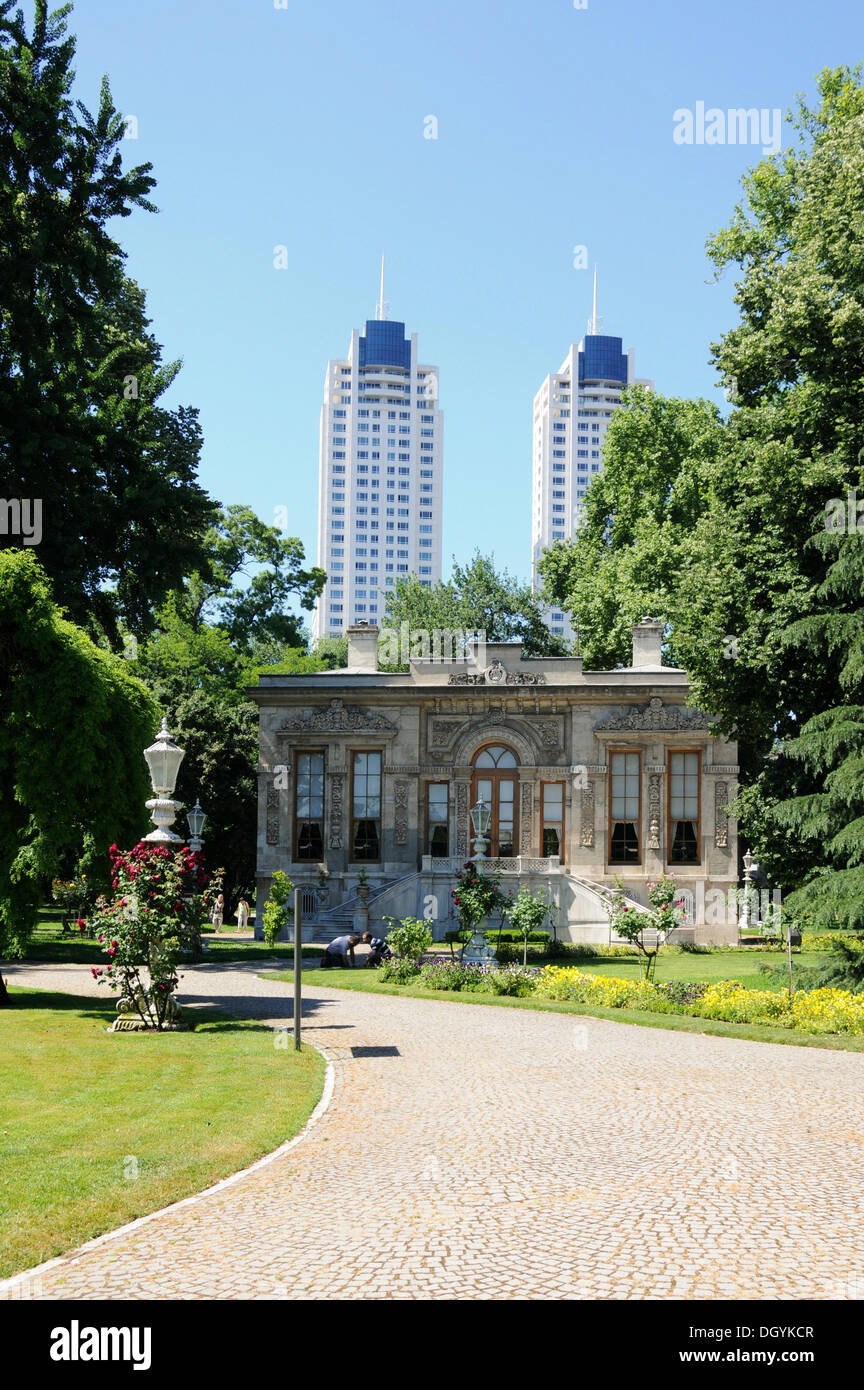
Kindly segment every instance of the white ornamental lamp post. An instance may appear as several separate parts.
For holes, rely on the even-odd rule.
[[[148,766],[154,797],[145,803],[156,828],[143,838],[145,843],[182,844],[184,840],[170,829],[183,803],[172,799],[180,764],[186,752],[177,746],[168,730],[167,721],[164,717],[154,743],[143,752]]]
[[[471,862],[481,862],[486,860],[485,850],[488,846],[487,834],[491,820],[491,808],[487,807],[481,795],[469,812],[474,832],[474,855]]]
[[[487,806],[481,796],[469,812],[474,833],[473,842],[475,852],[469,862],[474,863],[478,874],[480,865],[487,861],[486,850],[489,842],[487,836],[491,820],[491,808]],[[478,922],[474,928],[472,938],[463,949],[462,962],[488,966],[494,959],[494,952],[487,942],[484,922]]]
[[[206,815],[200,807],[200,799],[196,797],[196,802],[194,808],[188,812],[186,817],[190,833],[189,847],[192,852],[201,852],[203,831],[206,820]]]
[[[752,915],[754,886],[753,881],[760,871],[759,867],[749,849],[745,853],[743,858],[744,870],[744,883],[739,920],[739,930],[745,934],[750,930],[752,923]]]

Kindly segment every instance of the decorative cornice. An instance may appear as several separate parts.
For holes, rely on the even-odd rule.
[[[317,706],[309,712],[285,719],[276,731],[280,735],[288,733],[325,732],[353,733],[358,732],[397,732],[397,726],[384,715],[375,711],[354,706],[345,706],[341,700],[335,698],[326,705]]]
[[[449,686],[531,686],[547,684],[545,674],[506,670],[501,661],[496,658],[484,672],[451,674],[448,680]]]
[[[644,708],[631,707],[626,713],[611,715],[593,725],[595,732],[604,731],[645,732],[709,732],[709,716],[698,710],[689,711],[681,706],[666,706],[659,697],[652,697]]]

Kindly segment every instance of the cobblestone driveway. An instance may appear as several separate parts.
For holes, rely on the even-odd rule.
[[[335,1092],[329,1110],[291,1152],[226,1188],[41,1271],[38,1292],[45,1298],[665,1298],[861,1298],[864,1294],[864,1205],[860,1177],[864,1163],[864,1058],[860,1055],[672,1032],[557,1014],[368,995],[308,986],[303,1033],[335,1062]],[[254,966],[188,969],[182,994],[185,1003],[218,1002],[278,1027],[291,1026],[290,986],[257,978]],[[26,967],[11,971],[15,983],[90,992],[89,976],[77,967]],[[353,1048],[389,1049],[380,1055],[354,1055]]]

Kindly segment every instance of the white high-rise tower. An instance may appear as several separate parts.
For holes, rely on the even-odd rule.
[[[398,578],[414,574],[428,588],[441,578],[442,530],[443,417],[438,405],[438,367],[417,363],[417,334],[406,337],[404,323],[387,319],[382,256],[380,295],[375,318],[366,322],[364,333],[354,329],[347,358],[328,362],[320,430],[318,563],[329,577],[315,610],[313,637],[338,636],[356,622],[381,623],[387,594]]]
[[[604,335],[598,314],[597,273],[594,269],[593,310],[586,334],[577,345],[572,344],[558,371],[547,376],[534,398],[532,476],[532,577],[535,589],[542,587],[537,565],[544,550],[556,540],[570,537],[578,524],[587,486],[601,469],[603,444],[608,426],[626,385],[636,383],[633,348],[623,351],[621,338]],[[570,641],[574,635],[568,617],[555,608],[546,615],[551,632]],[[651,387],[654,382],[643,380],[637,383]]]

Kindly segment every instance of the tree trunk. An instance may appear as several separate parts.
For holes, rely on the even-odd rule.
[[[0,1007],[8,1006],[10,1002],[10,999],[2,973],[0,973]]]

